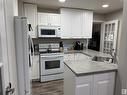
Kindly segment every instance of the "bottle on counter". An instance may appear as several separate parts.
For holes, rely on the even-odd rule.
[[[63,42],[60,42],[60,52],[63,52],[64,48],[63,47]]]

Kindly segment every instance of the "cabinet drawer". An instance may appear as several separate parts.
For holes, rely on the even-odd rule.
[[[114,76],[115,78],[115,72],[111,72],[109,73],[97,74],[94,75],[94,79],[96,80],[97,78],[99,80],[104,79],[108,79]]]
[[[76,77],[76,85],[79,85],[87,83],[92,81],[93,80],[93,76],[91,75],[87,75],[89,76]]]

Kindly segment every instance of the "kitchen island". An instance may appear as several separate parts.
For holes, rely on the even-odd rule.
[[[90,59],[97,55],[100,56],[110,57],[110,55],[108,55],[101,53],[92,53],[80,51],[81,52],[75,53],[69,52],[69,56],[65,54],[66,56],[64,61],[65,65],[64,80],[64,95],[114,95],[115,81],[115,77],[117,69],[118,69],[117,64],[113,64],[106,62],[101,62],[93,61]],[[70,56],[70,59],[69,57]]]

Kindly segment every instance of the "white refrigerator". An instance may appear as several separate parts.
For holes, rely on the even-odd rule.
[[[17,71],[18,86],[19,94],[17,95],[31,95],[31,87],[30,72],[30,67],[32,63],[31,60],[31,48],[32,40],[30,40],[29,32],[28,29],[27,18],[25,17],[16,17],[14,18],[15,26],[15,39],[16,55]]]

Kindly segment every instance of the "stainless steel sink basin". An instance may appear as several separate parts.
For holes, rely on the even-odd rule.
[[[101,62],[108,61],[108,63],[111,58],[106,57],[102,57],[96,56],[92,58],[92,61],[96,61]]]

